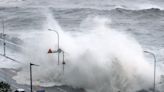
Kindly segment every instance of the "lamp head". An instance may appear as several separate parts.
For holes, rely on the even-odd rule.
[[[40,66],[35,64],[31,63],[30,63],[30,66]]]

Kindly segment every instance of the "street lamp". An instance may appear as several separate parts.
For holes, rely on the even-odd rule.
[[[64,66],[66,63],[64,58],[65,58],[64,50],[63,52],[62,50],[63,54],[63,63],[62,61],[63,67],[63,73],[64,71]]]
[[[60,62],[59,58],[60,60],[59,56],[61,55],[59,55],[62,51],[63,57],[63,62],[62,60],[63,68],[63,73],[64,71],[64,65],[66,64],[64,58],[64,51],[60,49],[59,45],[60,47],[59,43],[60,45],[59,40],[59,35],[58,31],[50,29],[47,30],[52,31],[56,33],[57,34],[58,42],[58,49],[56,51],[52,51],[50,48],[48,51],[49,55],[51,53],[58,53],[58,64],[59,66],[59,60]]]
[[[62,55],[63,59],[62,63],[63,65],[63,72],[64,70],[64,66],[66,63],[64,57],[65,59],[65,55],[63,50],[59,49],[57,50],[59,51],[53,51],[50,49],[49,48],[48,53],[59,53],[57,52],[61,53],[62,51],[63,57]]]
[[[154,86],[153,92],[157,91],[156,90],[155,87],[156,89],[155,83],[156,85],[156,57],[154,53],[147,51],[143,51],[146,53],[148,53],[152,55],[154,59],[154,81],[153,88]]]
[[[32,66],[40,66],[35,64],[34,64],[30,62],[30,88],[31,92],[32,92],[33,88],[32,87]]]
[[[59,64],[59,54],[61,53],[61,49],[59,47],[59,33],[55,30],[49,29],[47,30],[52,31],[56,33],[57,34],[58,42],[58,49],[55,51],[51,51],[53,50],[49,49],[48,53],[58,53],[58,66]]]
[[[6,39],[5,28],[5,24],[3,18],[2,20],[2,24],[3,30],[2,34],[3,46],[3,54],[0,54],[0,55],[5,57],[6,58],[18,63],[19,63],[21,62],[16,60],[12,58],[11,58],[6,55]]]
[[[3,56],[6,56],[6,45],[5,38],[6,36],[5,31],[4,27],[5,29],[4,20],[2,20],[3,31],[2,35],[3,43],[4,51]]]

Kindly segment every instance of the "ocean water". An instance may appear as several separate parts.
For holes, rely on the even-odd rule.
[[[4,21],[7,44],[7,48],[6,55],[21,62],[19,63],[13,62],[5,58],[1,58],[2,63],[1,68],[8,68],[21,69],[13,78],[18,84],[29,84],[29,62],[31,62],[39,65],[39,67],[33,67],[33,77],[34,85],[38,85],[46,87],[51,87],[57,85],[68,85],[74,88],[83,88],[88,92],[136,92],[143,89],[151,92],[153,85],[154,60],[151,54],[144,53],[143,51],[149,51],[155,54],[157,61],[156,88],[161,92],[163,91],[162,86],[163,88],[163,68],[164,42],[163,19],[164,11],[158,7],[145,9],[127,8],[129,4],[124,4],[127,6],[117,8],[118,1],[115,5],[106,5],[109,7],[101,8],[97,7],[99,4],[91,2],[91,3],[77,1],[73,1],[74,7],[70,7],[65,4],[61,7],[56,7],[51,4],[44,1],[37,2],[19,0],[20,4],[13,4],[9,7],[4,6],[0,8],[0,15],[1,21]],[[57,54],[47,54],[48,49],[51,48],[56,51],[57,47],[57,37],[55,33],[47,29],[52,29],[58,31],[60,36],[60,48],[65,51],[65,59],[66,63],[64,72],[62,69],[62,56],[60,56],[60,65],[57,65]],[[1,45],[0,53],[3,54],[3,45]],[[95,7],[83,7],[87,4]],[[69,2],[69,0],[63,1],[60,4]],[[22,2],[25,2],[26,7],[23,6]],[[45,8],[44,5],[51,5]],[[104,7],[105,2],[101,2]],[[1,39],[1,44],[4,42]],[[0,37],[2,39],[2,33]],[[53,92],[53,89],[49,89]],[[0,28],[2,28],[1,24]]]

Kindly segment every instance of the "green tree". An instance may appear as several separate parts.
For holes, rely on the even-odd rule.
[[[4,82],[0,82],[0,92],[11,92],[11,89],[9,84]]]

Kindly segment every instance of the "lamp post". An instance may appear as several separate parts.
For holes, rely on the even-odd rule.
[[[58,66],[59,64],[60,59],[59,61],[60,57],[59,59],[60,56],[61,51],[63,55],[63,62],[62,60],[63,68],[63,73],[64,71],[64,65],[66,64],[64,58],[64,51],[60,49],[59,45],[60,47],[59,39],[59,35],[58,31],[50,29],[47,30],[52,31],[56,33],[57,34],[58,42],[58,49],[56,51],[52,51],[50,48],[48,51],[49,55],[51,53],[58,53]]]
[[[5,29],[4,20],[2,20],[3,32],[2,34],[3,40],[4,52],[4,54],[2,55],[6,56],[6,44],[5,39],[6,33],[5,35],[5,31],[4,27]]]
[[[65,60],[65,56],[64,51],[62,51],[63,53],[63,63],[62,61],[63,67],[63,74],[64,72],[64,65],[66,64]]]
[[[30,62],[30,88],[31,92],[33,92],[32,89],[33,91],[32,84],[32,66],[40,66],[35,64],[34,64]]]
[[[48,53],[58,53],[58,66],[59,64],[59,54],[61,53],[61,49],[59,47],[60,46],[59,43],[59,33],[55,30],[49,29],[47,30],[52,31],[56,33],[57,35],[58,41],[57,39],[58,43],[58,48],[57,50],[52,52],[53,51],[49,51],[52,49],[49,49]]]
[[[3,54],[0,54],[0,55],[5,57],[5,58],[9,59],[18,63],[20,63],[20,61],[18,61],[12,58],[7,56],[6,53],[6,40],[5,27],[5,23],[3,18],[2,20],[2,26],[3,30],[2,34],[3,46]]]
[[[147,51],[143,51],[146,53],[148,53],[152,55],[154,59],[154,81],[153,85],[154,89],[153,87],[153,92],[157,91],[156,90],[156,84],[155,86],[156,82],[156,57],[154,53]]]

